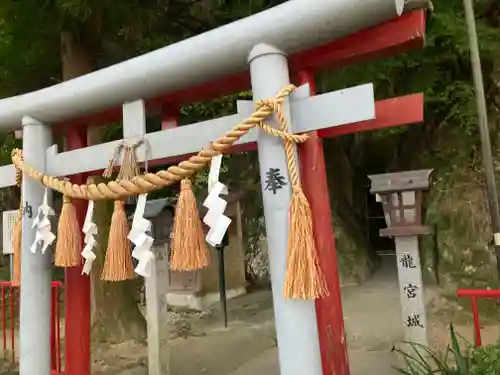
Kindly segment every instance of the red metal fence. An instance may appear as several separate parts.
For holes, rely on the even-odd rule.
[[[18,332],[19,322],[19,288],[12,285],[11,282],[0,281],[1,308],[2,328],[3,352],[5,360],[10,360],[13,364],[17,362],[16,353],[16,332]],[[63,283],[58,281],[52,281],[52,287],[51,308],[52,312],[51,321],[51,344],[52,366],[52,374],[57,375],[61,374],[62,363],[61,360],[61,325],[60,302],[60,294]]]
[[[457,296],[460,298],[471,298],[471,303],[474,322],[475,339],[475,343],[476,347],[480,347],[482,344],[481,338],[481,334],[479,318],[479,314],[477,300],[486,298],[491,299],[500,299],[500,290],[484,290],[462,289],[457,290]]]

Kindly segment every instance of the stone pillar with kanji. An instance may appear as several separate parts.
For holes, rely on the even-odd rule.
[[[394,238],[395,243],[399,282],[403,325],[405,330],[405,341],[421,345],[427,346],[427,326],[421,264],[419,253],[419,237],[431,233],[431,228],[422,224],[423,211],[422,192],[429,188],[429,180],[432,170],[418,170],[396,173],[392,173],[369,176],[371,183],[371,193],[376,194],[377,200],[382,203],[387,226],[388,227],[380,230],[380,236]]]

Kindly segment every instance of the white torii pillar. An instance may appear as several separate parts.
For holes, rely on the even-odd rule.
[[[259,128],[257,137],[263,202],[269,253],[268,257],[270,268],[280,368],[280,374],[285,375],[322,375],[322,370],[318,331],[314,301],[284,300],[283,295],[283,287],[287,265],[287,245],[289,229],[289,210],[292,194],[290,181],[282,188],[274,192],[266,189],[264,177],[269,170],[274,169],[279,171],[282,176],[288,176],[287,164],[284,143],[281,138],[271,136]],[[254,101],[271,98],[290,83],[287,57],[282,51],[265,44],[260,44],[254,47],[249,57],[252,89]],[[289,122],[291,117],[287,98],[284,104],[284,112]],[[271,126],[280,127],[275,120],[266,122]],[[290,128],[294,125],[290,121]]]
[[[31,253],[30,248],[35,239],[36,231],[31,227],[38,208],[43,202],[44,188],[39,182],[23,175],[22,190],[23,202],[22,237],[20,307],[20,359],[20,375],[51,375],[51,350],[50,333],[52,266],[52,251],[47,251],[44,255],[39,251],[34,254]],[[23,152],[24,160],[42,173],[46,171],[46,150],[52,143],[52,132],[50,127],[30,117],[23,117]]]

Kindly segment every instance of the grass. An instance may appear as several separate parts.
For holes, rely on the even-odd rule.
[[[0,375],[19,375],[19,370],[17,366],[17,364],[13,364],[9,361],[3,359],[1,360],[0,361]]]

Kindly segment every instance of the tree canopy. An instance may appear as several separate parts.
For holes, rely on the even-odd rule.
[[[20,93],[57,83],[61,80],[60,41],[61,32],[71,33],[93,53],[97,69],[189,37],[273,5],[283,1],[263,0],[242,1],[238,0],[129,0],[125,1],[99,0],[3,0],[0,5],[0,79],[3,96]]]

